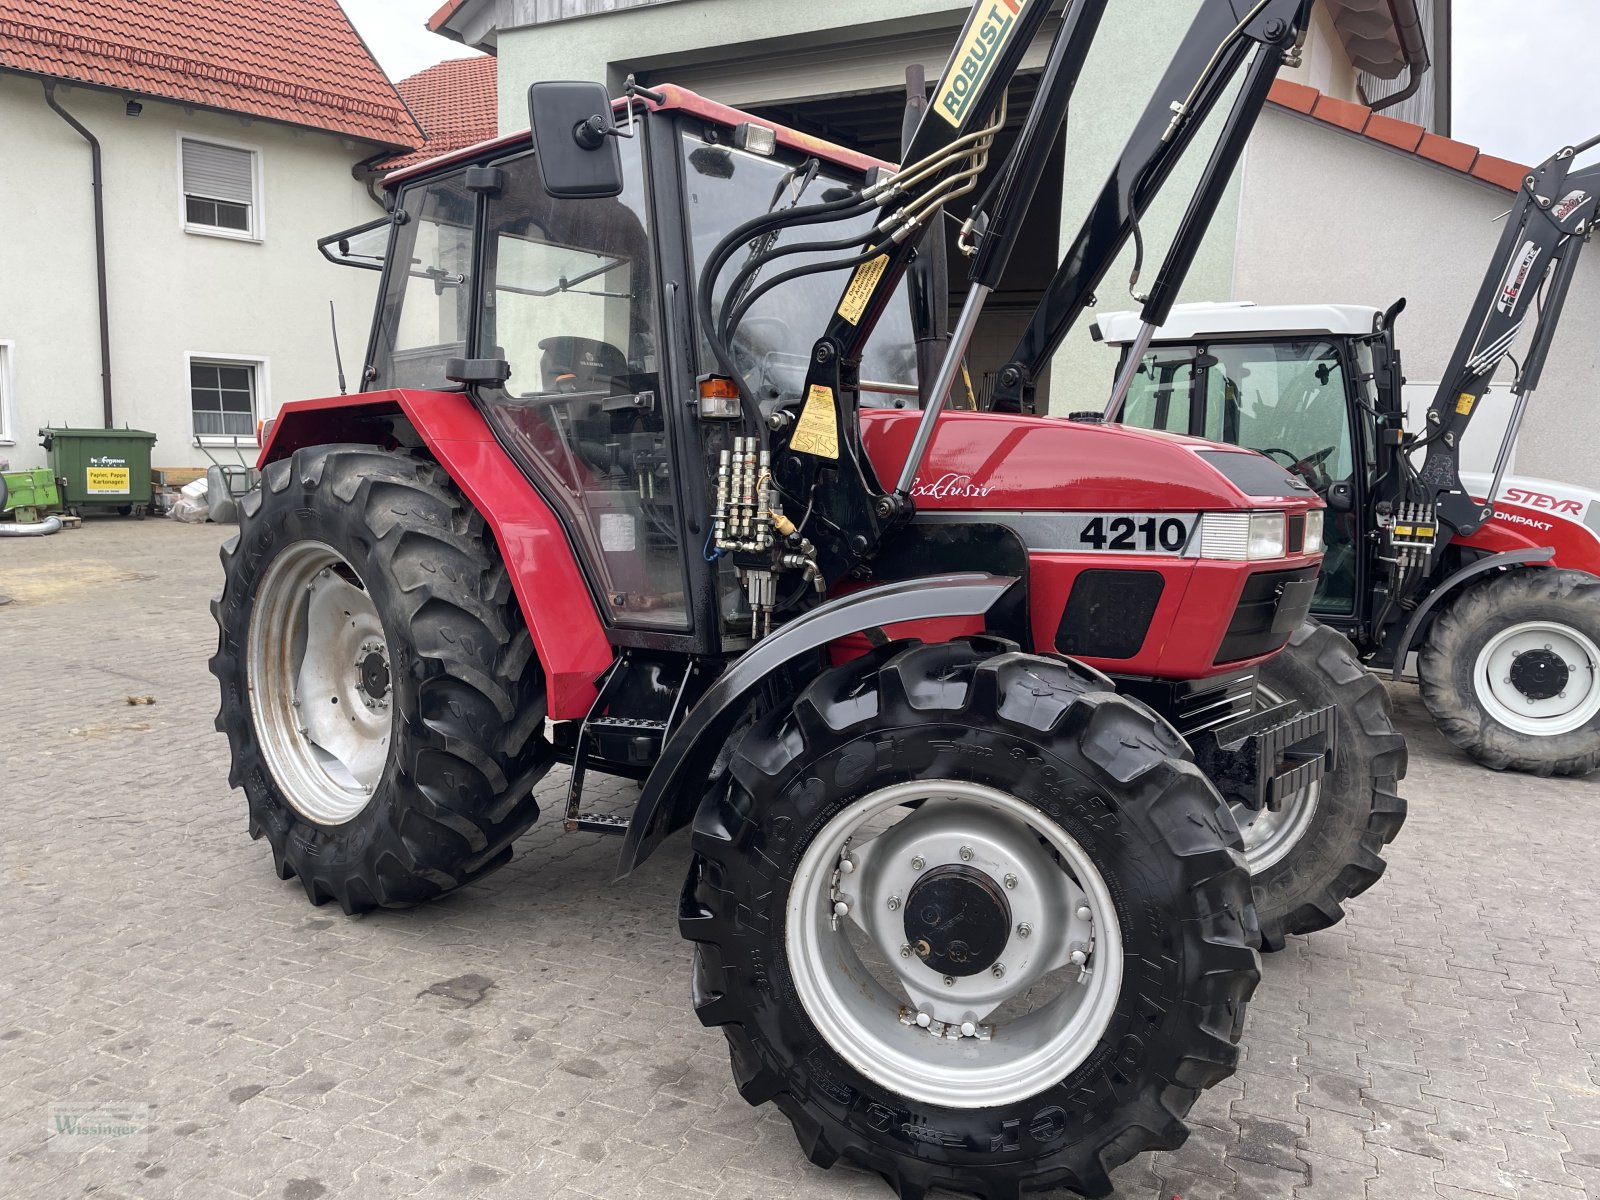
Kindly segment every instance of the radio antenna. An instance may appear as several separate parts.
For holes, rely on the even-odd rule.
[[[340,396],[347,395],[347,386],[338,339],[336,310],[334,301],[330,300],[330,320]]]

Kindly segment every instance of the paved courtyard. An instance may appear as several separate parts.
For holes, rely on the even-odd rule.
[[[748,1108],[732,1089],[721,1034],[701,1029],[688,1010],[687,953],[673,926],[684,847],[675,841],[625,886],[611,882],[615,841],[562,833],[553,818],[564,773],[545,782],[546,813],[505,871],[430,908],[348,919],[275,878],[265,846],[246,837],[242,795],[228,791],[224,740],[211,729],[217,694],[204,665],[215,638],[205,606],[217,583],[221,528],[100,519],[47,539],[0,543],[0,697],[0,1198],[197,1198],[663,1198],[888,1197],[876,1176],[808,1166],[776,1112]],[[1270,957],[1248,1022],[1243,1069],[1200,1101],[1185,1148],[1120,1170],[1116,1195],[1132,1199],[1600,1200],[1600,908],[1596,878],[1600,781],[1545,781],[1493,774],[1466,761],[1430,730],[1412,687],[1393,693],[1413,749],[1409,817],[1381,885],[1353,905],[1349,921]]]

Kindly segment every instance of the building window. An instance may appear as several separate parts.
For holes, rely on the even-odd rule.
[[[7,340],[0,340],[0,445],[15,445],[13,406],[14,382],[14,342]]]
[[[189,378],[194,434],[200,442],[216,441],[255,440],[258,405],[264,361],[191,357],[189,361]]]
[[[180,137],[180,153],[183,226],[189,232],[257,240],[261,237],[259,152],[250,148]]]

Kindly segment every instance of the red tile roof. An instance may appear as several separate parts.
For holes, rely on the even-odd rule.
[[[0,0],[0,68],[339,133],[389,146],[415,148],[423,139],[395,90],[345,16],[337,0],[251,0],[224,4],[203,0]]]
[[[1482,153],[1476,146],[1427,132],[1422,126],[1374,113],[1369,107],[1325,95],[1314,88],[1284,80],[1277,80],[1268,95],[1271,102],[1347,132],[1417,156],[1509,191],[1517,191],[1530,170],[1527,166]]]
[[[429,19],[426,26],[432,31],[438,33],[444,32],[441,27],[451,19],[460,8],[465,4],[466,0],[447,0]]]
[[[497,59],[486,56],[446,60],[398,83],[398,90],[425,133],[426,143],[421,148],[381,163],[382,170],[403,168],[495,137],[498,129]]]

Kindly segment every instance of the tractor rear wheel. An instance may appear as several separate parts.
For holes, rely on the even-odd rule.
[[[280,879],[299,877],[313,905],[335,899],[346,913],[420,903],[478,878],[509,860],[511,843],[539,813],[530,791],[552,760],[543,736],[543,679],[506,570],[482,520],[435,464],[370,447],[336,445],[304,449],[265,468],[261,486],[239,502],[240,532],[221,548],[225,584],[211,608],[219,627],[218,651],[209,664],[222,689],[217,728],[228,736],[232,758],[230,783],[247,794],[250,835],[269,840]]]
[[[1306,712],[1331,704],[1337,707],[1336,766],[1319,781],[1285,797],[1277,810],[1234,806],[1250,870],[1265,951],[1282,950],[1287,935],[1316,932],[1344,919],[1343,901],[1369,889],[1386,870],[1379,851],[1396,836],[1405,819],[1406,805],[1396,788],[1407,767],[1407,745],[1393,725],[1390,702],[1382,682],[1364,668],[1349,640],[1330,627],[1307,621],[1296,630],[1286,647],[1257,671],[1262,698],[1270,703],[1297,702]]]
[[[1437,618],[1419,657],[1419,686],[1424,703],[1443,735],[1484,765],[1540,775],[1583,775],[1600,767],[1600,578],[1583,572],[1558,569],[1527,569],[1501,574],[1470,587]]]
[[[1110,1192],[1109,1170],[1146,1150],[1177,1148],[1188,1136],[1182,1119],[1202,1091],[1233,1072],[1246,1003],[1259,975],[1249,884],[1228,810],[1168,725],[1068,662],[1025,655],[999,639],[973,638],[940,644],[895,643],[817,677],[789,708],[761,717],[739,743],[693,825],[694,860],[680,904],[680,931],[695,944],[693,1000],[702,1023],[724,1028],[738,1090],[750,1104],[777,1103],[811,1161],[825,1167],[844,1156],[882,1174],[905,1200],[939,1187],[996,1198],[1062,1185],[1094,1197]]]

